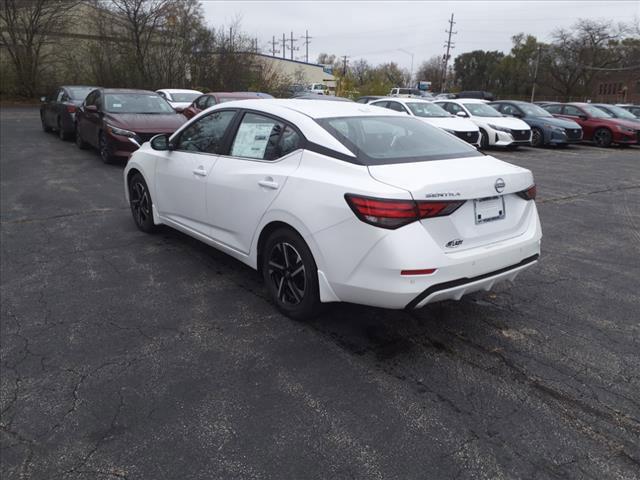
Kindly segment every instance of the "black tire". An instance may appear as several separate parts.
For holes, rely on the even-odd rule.
[[[45,133],[48,133],[52,131],[52,128],[46,125],[46,123],[42,114],[41,116],[41,122],[42,128]]]
[[[606,128],[599,128],[594,132],[593,139],[594,143],[599,147],[609,147],[612,142],[612,134],[610,130]]]
[[[283,228],[275,231],[266,240],[262,254],[262,270],[263,278],[271,299],[282,313],[291,318],[298,320],[304,320],[312,318],[321,312],[322,305],[320,301],[319,292],[317,267],[310,250],[300,235],[289,229]]]
[[[484,150],[488,148],[489,147],[489,143],[488,134],[482,129],[480,129],[480,137],[481,135],[480,142],[480,149]]]
[[[540,147],[544,146],[544,133],[540,128],[534,127],[532,130],[532,134],[531,145],[534,147]]]
[[[58,118],[57,123],[57,129],[59,138],[64,141],[70,140],[70,134],[63,129],[60,118]]]
[[[75,127],[76,133],[75,138],[75,142],[79,149],[84,150],[88,149],[89,148],[89,144],[83,140],[83,139],[78,129],[78,125],[76,123],[76,129]]]
[[[112,155],[111,150],[108,144],[106,136],[104,132],[100,132],[99,139],[98,150],[103,163],[108,164],[113,164],[116,158]]]
[[[140,173],[135,173],[128,182],[129,194],[129,198],[130,206],[134,222],[139,229],[146,233],[153,233],[157,228],[153,221],[153,202],[147,185],[143,177]]]

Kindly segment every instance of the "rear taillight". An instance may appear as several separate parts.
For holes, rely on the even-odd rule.
[[[526,200],[535,200],[537,192],[536,186],[535,184],[533,185],[527,189],[519,192],[516,192],[518,196]]]
[[[72,105],[67,105],[67,111],[70,113],[75,113],[76,111],[76,106]]]
[[[366,223],[383,228],[395,229],[421,219],[450,215],[462,205],[465,201],[451,201],[441,202],[387,199],[367,197],[350,194],[346,194],[345,198],[349,206],[360,220]]]

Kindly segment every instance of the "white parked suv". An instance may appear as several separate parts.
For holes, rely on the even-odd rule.
[[[469,119],[479,127],[481,136],[480,143],[480,148],[486,148],[490,146],[507,147],[516,147],[520,145],[530,145],[532,132],[530,126],[522,120],[512,117],[505,116],[489,105],[484,100],[474,99],[459,99],[457,100],[439,100],[435,103],[454,115]]]
[[[449,113],[439,106],[429,101],[411,98],[402,98],[392,97],[374,100],[368,104],[390,109],[413,116],[431,125],[438,127],[463,140],[474,145],[479,146],[480,142],[480,134],[479,129],[474,123],[467,119],[456,116]]]
[[[169,103],[173,109],[179,112],[190,106],[193,101],[198,97],[204,93],[195,90],[181,89],[163,89],[155,91]]]
[[[137,227],[149,233],[159,224],[169,225],[216,248],[260,271],[272,301],[285,314],[299,319],[317,314],[322,303],[343,301],[396,309],[414,309],[443,299],[460,299],[465,293],[491,289],[497,282],[514,279],[519,273],[535,264],[540,252],[541,229],[536,208],[534,180],[531,171],[499,160],[416,118],[390,110],[352,102],[265,99],[224,102],[204,110],[171,135],[157,135],[132,154],[124,170],[125,195]]]

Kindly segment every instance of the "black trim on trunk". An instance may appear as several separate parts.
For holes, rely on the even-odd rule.
[[[480,280],[504,273],[508,271],[528,264],[534,262],[539,258],[539,254],[534,255],[526,258],[517,264],[511,265],[498,270],[470,278],[465,277],[434,285],[428,288],[412,300],[405,308],[408,310],[414,309],[420,302],[433,293],[439,291],[444,290]]]

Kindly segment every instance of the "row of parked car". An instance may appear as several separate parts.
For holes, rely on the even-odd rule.
[[[520,101],[503,100],[492,102],[473,98],[431,99],[397,95],[388,97],[362,96],[358,102],[402,112],[442,129],[482,149],[493,147],[515,148],[521,145],[531,145],[538,147],[549,145],[563,146],[589,140],[599,146],[638,144],[640,134],[640,119],[633,113],[635,106],[622,107],[601,104],[545,102],[538,105]],[[163,89],[155,92],[142,90],[101,88],[85,86],[62,86],[50,96],[42,98],[40,111],[42,126],[45,131],[56,131],[62,140],[74,139],[79,148],[96,148],[105,164],[128,158],[130,154],[155,135],[174,132],[189,119],[213,105],[235,100],[274,98],[268,94],[257,92],[218,92],[204,93],[193,90]],[[310,94],[294,97],[299,99],[349,101],[340,97]]]
[[[625,107],[603,104],[545,102],[539,105],[521,101],[505,100],[490,102],[479,99],[445,99],[429,101],[418,98],[379,97],[360,97],[357,102],[388,108],[414,116],[439,127],[481,148],[494,147],[516,147],[520,145],[531,145],[537,147],[552,145],[563,146],[584,141],[592,142],[601,147],[607,147],[613,144],[625,145],[638,144],[640,135],[640,111],[636,117],[633,112],[634,108],[640,110],[640,107],[630,105]]]

